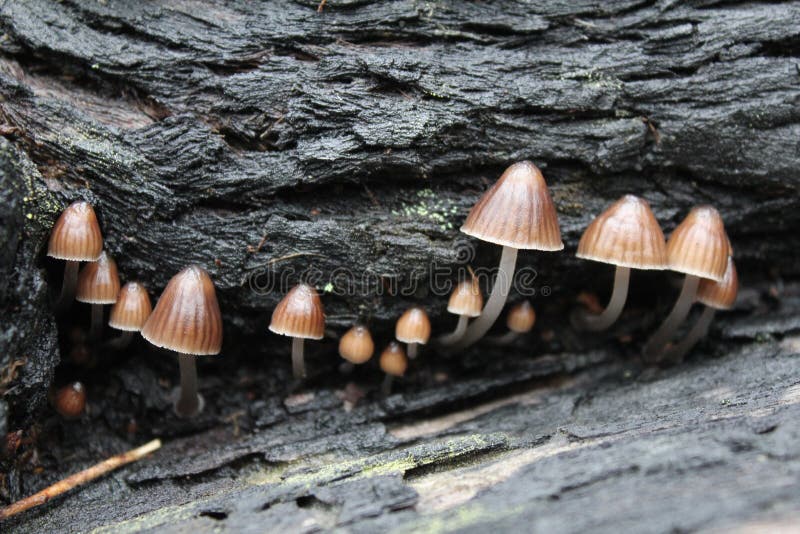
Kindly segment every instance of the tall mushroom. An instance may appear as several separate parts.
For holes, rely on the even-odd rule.
[[[119,337],[109,342],[110,347],[121,349],[129,345],[135,332],[140,332],[152,310],[151,302],[147,291],[142,284],[135,282],[128,282],[122,287],[117,300],[111,310],[108,326],[123,332]]]
[[[77,281],[79,265],[81,261],[97,261],[103,249],[103,241],[97,217],[91,205],[84,201],[77,201],[68,206],[59,217],[54,225],[49,239],[47,256],[55,258],[66,260],[61,294],[56,305],[58,309],[65,309],[74,298]]]
[[[512,164],[500,178],[475,204],[460,231],[484,241],[501,245],[503,249],[497,275],[491,294],[481,315],[470,324],[464,337],[454,346],[459,349],[467,347],[481,338],[493,325],[503,308],[511,288],[518,250],[525,249],[548,251],[558,251],[563,249],[556,211],[542,173],[534,164],[528,161]]]
[[[681,292],[671,312],[645,345],[644,354],[648,359],[657,359],[661,354],[666,344],[673,336],[686,317],[695,299],[697,287],[701,278],[719,281],[723,279],[727,266],[727,261],[732,249],[721,218],[717,210],[710,206],[699,206],[694,208],[672,233],[667,243],[667,256],[669,269],[686,274]]]
[[[453,332],[439,337],[437,342],[445,347],[455,344],[462,338],[466,331],[469,319],[480,315],[483,304],[483,299],[477,279],[472,275],[469,280],[464,280],[460,282],[452,292],[448,302],[447,311],[451,313],[460,316],[457,325]]]
[[[417,307],[412,307],[405,311],[398,320],[396,324],[395,337],[400,342],[407,343],[408,351],[408,357],[411,359],[416,359],[419,344],[427,344],[431,334],[431,326],[430,321],[424,309]]]
[[[727,270],[722,280],[718,282],[703,278],[698,285],[696,301],[705,305],[703,312],[684,339],[669,348],[665,354],[665,359],[676,362],[681,361],[697,342],[706,336],[717,310],[727,310],[732,308],[737,297],[739,284],[738,276],[733,259],[729,256]]]
[[[269,330],[275,333],[292,337],[292,364],[294,377],[300,379],[306,376],[304,361],[304,339],[322,339],[324,335],[325,318],[322,302],[317,292],[312,286],[302,283],[294,287],[279,303],[272,315]]]
[[[578,329],[597,331],[606,329],[618,319],[623,309],[627,296],[631,268],[662,270],[667,268],[667,253],[664,235],[647,201],[633,195],[625,195],[592,221],[585,231],[579,243],[576,257],[616,265],[615,278],[611,297],[605,310],[599,314],[591,314],[581,311],[573,315],[573,322]]]
[[[77,283],[76,299],[80,302],[91,304],[91,316],[90,339],[99,339],[103,329],[103,306],[107,304],[114,304],[117,300],[120,289],[120,282],[116,262],[103,250],[97,261],[86,264],[80,272]]]
[[[384,396],[388,396],[391,392],[394,377],[401,377],[404,375],[408,365],[408,361],[405,353],[402,347],[398,342],[391,341],[381,354],[379,363],[382,370],[386,375],[382,385],[382,392]]]
[[[142,336],[153,345],[179,353],[180,376],[181,382],[180,393],[174,405],[175,413],[181,417],[191,417],[202,411],[204,404],[202,396],[198,392],[195,356],[220,354],[223,335],[222,320],[213,282],[207,272],[199,266],[189,266],[173,276],[162,293],[155,308],[146,321],[141,331]]]

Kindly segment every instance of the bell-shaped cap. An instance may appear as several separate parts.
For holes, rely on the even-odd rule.
[[[297,338],[314,339],[321,339],[324,335],[325,318],[323,305],[317,292],[312,286],[302,283],[294,287],[279,303],[272,315],[269,330],[275,333]]]
[[[405,311],[401,317],[397,320],[395,336],[397,340],[406,343],[413,343],[426,344],[430,338],[431,332],[431,325],[428,317],[425,311],[419,307],[412,307]]]
[[[507,169],[500,178],[478,201],[471,210],[460,231],[484,241],[520,249],[531,249],[547,251],[557,251],[563,248],[557,214],[547,186],[540,170],[531,161],[523,161],[514,164]]]
[[[213,282],[207,272],[199,266],[191,266],[182,270],[171,279],[162,293],[153,311],[145,323],[140,334],[153,345],[184,354],[197,355],[214,355],[220,353],[223,335],[222,320]]]
[[[400,344],[392,340],[380,355],[380,369],[387,374],[400,377],[404,375],[408,365],[408,361],[405,352]]]
[[[536,318],[535,310],[528,300],[524,300],[511,307],[507,316],[507,325],[510,331],[522,334],[529,332],[534,326]]]
[[[696,294],[696,300],[705,305],[719,310],[730,309],[734,305],[738,292],[739,283],[738,280],[738,274],[732,258],[728,256],[727,267],[723,279],[719,282],[707,279],[701,279]]]
[[[47,255],[59,259],[75,261],[97,261],[103,249],[103,241],[97,217],[91,205],[84,201],[77,201],[68,206],[61,214],[54,225],[50,236]]]
[[[354,364],[361,364],[366,362],[372,357],[375,348],[373,340],[369,330],[364,326],[360,325],[356,325],[351,328],[340,338],[339,347],[339,353],[342,358]]]
[[[448,302],[447,311],[457,315],[471,317],[476,317],[480,315],[483,308],[483,299],[477,279],[471,277],[470,279],[461,281],[452,292]]]
[[[144,286],[137,282],[128,282],[122,288],[119,294],[117,301],[111,309],[109,321],[109,326],[118,330],[136,332],[141,330],[149,316],[152,310],[151,302],[148,294]]]
[[[635,269],[654,269],[659,270],[667,268],[667,257],[665,237],[647,201],[633,195],[625,195],[592,221],[585,231],[578,245],[577,257]]]
[[[120,291],[120,282],[116,262],[103,250],[97,261],[86,264],[81,270],[78,276],[76,291],[76,301],[92,304],[112,304],[116,302]]]
[[[722,280],[727,267],[727,260],[732,249],[721,218],[717,210],[710,206],[699,206],[692,209],[685,219],[678,225],[671,235],[667,243],[667,254],[670,269],[678,272],[718,281]]]

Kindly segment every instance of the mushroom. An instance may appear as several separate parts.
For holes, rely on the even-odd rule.
[[[511,343],[521,335],[531,331],[536,321],[536,313],[530,301],[526,299],[512,306],[507,315],[506,324],[510,331],[496,339],[496,344],[501,345],[506,345]]]
[[[686,274],[681,292],[671,312],[645,345],[644,353],[647,358],[656,359],[660,356],[666,344],[674,335],[678,328],[685,319],[695,299],[696,291],[701,277],[719,282],[723,279],[727,266],[727,261],[732,249],[721,218],[717,210],[710,206],[699,206],[692,209],[685,219],[674,230],[667,243],[667,257],[669,269]]]
[[[202,411],[204,404],[203,398],[198,392],[195,356],[220,354],[223,335],[221,315],[213,283],[207,272],[199,266],[189,266],[173,276],[162,293],[155,308],[146,321],[141,331],[142,336],[153,345],[179,353],[180,378],[181,382],[179,395],[174,406],[175,413],[181,417],[191,417]]]
[[[68,206],[61,214],[55,223],[49,239],[47,256],[55,258],[66,260],[61,294],[56,305],[58,309],[65,309],[70,304],[74,297],[78,274],[79,265],[81,261],[97,261],[103,249],[103,240],[96,215],[91,205],[84,201],[77,201]]]
[[[117,300],[110,312],[109,326],[123,332],[119,337],[109,342],[110,347],[121,349],[129,345],[135,333],[141,330],[152,310],[151,302],[147,291],[142,284],[135,282],[128,282],[122,287]]]
[[[386,375],[382,385],[382,394],[387,397],[391,392],[394,377],[401,377],[404,375],[408,365],[408,361],[402,346],[398,343],[392,340],[380,355],[380,365],[381,369]]]
[[[733,259],[729,256],[727,270],[722,280],[718,282],[703,278],[698,285],[696,301],[705,305],[702,314],[683,340],[669,348],[665,353],[665,359],[676,362],[681,361],[697,342],[707,335],[709,328],[717,310],[727,310],[732,308],[736,299],[739,285],[738,276]]]
[[[503,308],[511,288],[518,250],[525,249],[548,251],[558,251],[563,249],[556,211],[541,171],[532,162],[525,161],[512,164],[500,178],[475,204],[461,229],[464,233],[503,247],[497,276],[490,296],[480,316],[470,324],[464,337],[454,346],[459,349],[466,348],[480,339],[493,325]]]
[[[294,287],[279,303],[272,315],[269,330],[275,333],[293,337],[292,348],[292,364],[294,377],[300,379],[306,376],[304,361],[304,339],[322,339],[324,335],[325,318],[323,306],[317,292],[312,286],[302,283]]]
[[[368,361],[372,356],[374,352],[374,343],[370,333],[369,329],[362,325],[355,325],[348,330],[340,339],[339,346],[339,355],[350,364],[362,364]]]
[[[66,419],[76,419],[83,413],[86,403],[86,390],[82,383],[76,381],[57,390],[53,399],[53,403],[56,410],[60,415]]]
[[[103,306],[107,304],[114,304],[117,300],[120,289],[120,282],[116,262],[103,250],[97,261],[85,265],[79,274],[77,284],[76,299],[80,302],[91,304],[91,324],[89,337],[94,340],[99,338],[103,329]]]
[[[438,343],[444,346],[449,346],[459,341],[463,336],[466,331],[469,319],[480,315],[483,304],[483,299],[477,279],[473,276],[468,280],[464,280],[459,283],[451,294],[448,302],[447,311],[459,316],[458,323],[454,331],[438,338]]]
[[[418,345],[423,344],[427,344],[431,334],[431,325],[428,317],[424,309],[417,307],[412,307],[405,311],[396,324],[395,337],[399,342],[407,343],[408,351],[408,358],[415,359],[418,352]]]
[[[573,323],[578,329],[594,331],[604,330],[611,326],[620,316],[626,300],[629,285],[630,269],[645,269],[662,270],[667,268],[667,255],[664,235],[647,201],[633,195],[625,195],[592,221],[585,231],[579,243],[576,257],[616,265],[614,283],[611,297],[604,311],[598,314],[591,314],[582,310],[573,315]]]

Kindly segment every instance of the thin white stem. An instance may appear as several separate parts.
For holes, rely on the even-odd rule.
[[[197,376],[195,360],[194,356],[186,354],[179,354],[180,378],[181,383],[180,390],[180,395],[174,407],[176,414],[181,417],[192,417],[198,414],[200,410],[200,399],[197,391]]]
[[[409,359],[416,359],[418,352],[419,344],[417,343],[408,343],[407,346],[407,355]]]
[[[101,338],[103,330],[103,326],[104,313],[103,304],[91,304],[91,323],[89,335],[89,340],[97,340]]]
[[[464,337],[454,345],[454,349],[464,349],[475,343],[485,335],[495,322],[499,316],[509,295],[514,273],[518,249],[504,245],[497,275],[491,294],[480,316],[470,324]]]
[[[650,338],[644,348],[644,354],[646,358],[653,360],[658,360],[665,346],[674,335],[687,316],[694,302],[699,281],[699,277],[687,274],[680,294],[671,312],[658,329]]]
[[[618,319],[622,312],[626,301],[628,292],[630,275],[630,268],[626,267],[618,266],[616,268],[613,289],[611,297],[604,311],[599,314],[595,315],[584,312],[578,315],[578,324],[581,329],[591,331],[601,331],[607,329]]]
[[[670,348],[665,354],[664,359],[677,363],[681,362],[696,344],[699,341],[707,335],[710,325],[715,317],[716,309],[707,306],[692,328],[687,334],[684,339]]]
[[[443,346],[449,346],[454,344],[462,338],[466,331],[468,325],[469,317],[465,315],[460,315],[457,325],[453,332],[439,337],[438,339],[438,343]]]
[[[293,338],[292,347],[292,360],[293,374],[295,379],[302,379],[306,377],[306,374],[304,362],[304,338]]]
[[[56,308],[60,311],[66,311],[70,306],[74,298],[77,282],[79,267],[79,261],[66,260],[62,288],[60,296],[56,304]]]

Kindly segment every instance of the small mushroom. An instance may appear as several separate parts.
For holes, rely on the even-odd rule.
[[[82,414],[85,408],[87,395],[86,390],[82,383],[76,381],[57,390],[53,399],[53,403],[56,410],[60,415],[66,419],[76,419]]]
[[[424,309],[417,307],[412,307],[405,311],[396,324],[395,337],[399,341],[407,344],[408,350],[408,358],[415,359],[418,352],[418,346],[426,344],[430,338],[431,332],[431,326],[430,321]]]
[[[644,354],[648,359],[658,359],[667,343],[674,335],[681,324],[685,319],[695,299],[697,288],[701,278],[722,282],[727,266],[727,261],[732,249],[721,218],[717,210],[710,206],[699,206],[692,209],[685,219],[674,230],[667,243],[667,256],[669,269],[686,275],[681,292],[671,312],[645,345]]]
[[[171,279],[162,293],[155,308],[146,321],[141,331],[142,336],[152,344],[178,353],[181,379],[180,393],[174,405],[175,413],[181,417],[191,417],[203,410],[204,402],[198,392],[195,356],[220,354],[223,335],[222,320],[213,282],[205,270],[197,266],[191,266],[182,270]]]
[[[464,337],[453,346],[457,349],[466,348],[480,339],[492,326],[501,312],[509,294],[513,279],[518,249],[527,249],[549,251],[558,251],[563,249],[556,211],[542,173],[534,164],[528,161],[512,164],[500,178],[475,204],[460,231],[484,241],[501,245],[503,249],[496,280],[489,298],[480,316],[470,324]]]
[[[696,343],[707,335],[711,323],[717,310],[727,310],[732,308],[736,300],[739,285],[738,276],[733,259],[729,257],[727,270],[722,280],[718,282],[703,278],[698,285],[696,301],[705,305],[702,314],[683,340],[672,346],[666,351],[664,359],[675,362],[680,362]]]
[[[496,339],[496,344],[501,345],[508,345],[524,334],[530,332],[535,324],[536,318],[536,313],[530,301],[526,299],[512,306],[507,315],[506,325],[510,331]]]
[[[91,304],[91,324],[89,337],[94,340],[99,339],[103,329],[103,305],[114,304],[117,300],[120,289],[120,282],[116,263],[104,250],[96,262],[89,263],[82,268],[78,277],[76,300],[80,302]]]
[[[375,346],[372,338],[369,329],[362,325],[356,325],[351,328],[340,338],[339,347],[339,353],[341,357],[351,364],[362,364],[368,361],[373,355]]]
[[[142,284],[135,282],[128,282],[121,289],[117,301],[112,308],[110,313],[109,326],[123,332],[119,337],[109,342],[110,347],[121,349],[129,345],[135,333],[140,331],[152,311],[152,305],[147,291]]]
[[[405,374],[408,364],[405,352],[399,342],[391,341],[381,354],[379,363],[382,371],[386,374],[382,386],[382,394],[387,397],[391,392],[394,377],[401,377]]]
[[[84,201],[77,201],[68,206],[61,214],[55,223],[49,239],[47,256],[55,258],[66,260],[61,294],[56,305],[61,310],[66,309],[74,298],[80,261],[97,261],[103,249],[103,240],[96,215],[91,205]]]
[[[324,335],[325,318],[322,302],[316,290],[310,285],[302,283],[294,287],[279,303],[272,315],[269,330],[275,333],[292,337],[292,364],[294,377],[300,379],[306,376],[304,361],[304,339],[322,339]]]
[[[457,343],[463,336],[467,329],[469,319],[480,316],[483,305],[483,299],[477,279],[472,275],[469,280],[464,280],[459,283],[451,294],[448,302],[447,311],[451,313],[460,316],[457,325],[453,332],[442,336],[438,338],[438,343],[446,347]]]
[[[663,270],[667,268],[667,256],[665,239],[659,224],[646,201],[633,195],[625,195],[597,217],[587,228],[580,240],[576,257],[615,265],[616,269],[612,295],[605,310],[598,314],[591,314],[583,311],[573,314],[573,324],[580,330],[598,331],[608,329],[619,317],[624,307],[628,292],[630,268]]]

